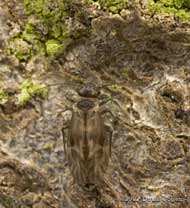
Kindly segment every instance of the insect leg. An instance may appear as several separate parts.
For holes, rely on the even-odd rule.
[[[64,147],[64,151],[66,155],[66,147],[65,134],[65,129],[68,129],[70,127],[65,123],[62,129],[62,135]],[[62,112],[63,113],[67,111],[69,111],[73,112],[73,109],[71,108],[66,108],[66,109],[60,112],[59,113],[60,116]]]
[[[115,117],[113,113],[109,110],[106,108],[102,108],[101,111],[101,115],[108,113],[115,119]]]
[[[68,125],[67,125],[63,127],[62,130],[62,137],[63,139],[64,149],[65,155],[66,153],[66,147],[65,134],[65,129],[68,129]]]
[[[110,126],[106,125],[105,126],[108,133],[109,131],[110,136],[109,134],[109,144],[110,158],[111,156],[111,152],[112,142],[113,130]],[[116,119],[114,115],[111,111],[106,108],[102,108],[101,111],[101,115],[106,114],[104,113],[109,113],[113,118],[115,122],[115,118]]]
[[[112,144],[113,130],[110,126],[106,125],[105,124],[106,130],[109,134],[109,148],[110,158],[111,156],[111,152]]]

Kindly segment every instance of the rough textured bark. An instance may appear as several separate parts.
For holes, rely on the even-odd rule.
[[[6,0],[1,0],[0,5],[0,87],[0,125],[0,139],[2,152],[0,159],[0,205],[5,208],[18,207],[30,207],[34,208],[51,207],[136,207],[143,208],[160,207],[183,208],[190,207],[190,168],[189,164],[190,156],[190,99],[189,95],[190,87],[190,24],[173,15],[152,13],[148,8],[146,1],[130,1],[124,9],[116,14],[108,8],[102,8],[94,4],[77,2],[67,5],[67,15],[63,17],[65,30],[59,20],[53,18],[51,24],[35,14],[25,14],[22,1]],[[74,183],[70,174],[64,151],[61,130],[65,123],[72,115],[68,112],[61,113],[67,106],[71,106],[78,98],[76,90],[88,79],[103,86],[99,101],[109,100],[107,106],[118,119],[114,124],[112,155],[105,181],[100,190],[86,191],[82,190]],[[46,85],[52,84],[49,90],[48,98],[44,100],[38,95],[28,97],[28,102],[23,106],[19,106],[17,97],[21,91],[19,87],[26,77]],[[111,125],[111,116],[105,115],[106,124]],[[55,1],[50,1],[49,7],[56,8]],[[61,34],[55,28],[61,28]],[[62,85],[52,85],[57,83],[62,83]],[[51,9],[43,12],[51,12]]]

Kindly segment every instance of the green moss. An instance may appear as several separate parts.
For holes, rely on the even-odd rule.
[[[40,96],[44,98],[47,95],[48,91],[47,87],[43,84],[34,83],[33,81],[26,79],[28,80],[26,80],[22,83],[20,87],[21,91],[21,92],[18,96],[18,101],[19,105],[23,105],[27,103],[32,97],[36,96]]]
[[[122,89],[122,87],[116,84],[110,86],[111,90],[113,90],[115,92],[120,92]]]
[[[28,60],[31,56],[31,47],[27,42],[20,38],[14,38],[14,39],[10,41],[9,47],[9,51],[11,55],[12,54],[16,56],[20,61],[24,61]]]
[[[74,39],[78,39],[79,38],[87,35],[87,32],[89,35],[89,29],[92,25],[90,23],[87,27],[83,21],[88,15],[85,9],[85,4],[83,4],[83,1],[71,0],[62,0],[64,1],[56,0],[23,0],[24,8],[25,6],[25,11],[28,16],[28,20],[22,33],[19,37],[28,43],[31,47],[31,56],[39,54],[37,53],[42,53],[48,55],[52,55],[62,48],[64,49],[65,43],[69,40],[68,42]],[[66,18],[68,19],[69,16],[71,16],[75,23],[73,27],[66,23]],[[78,4],[82,5],[81,9],[77,8]]]
[[[35,30],[35,28],[33,24],[28,22],[26,25],[24,30],[21,36],[21,38],[29,44],[31,48],[31,55],[34,55],[38,53],[45,54],[46,52],[46,50],[44,42],[40,40],[40,37]]]
[[[53,25],[49,33],[49,37],[52,37],[52,39],[56,39],[60,41],[64,41],[68,36],[68,34],[69,36],[68,31],[66,27],[63,23],[59,22],[57,22],[57,23]]]
[[[184,1],[182,0],[174,0],[173,3],[176,8],[179,9],[183,7]]]
[[[65,17],[67,13],[69,7],[68,6],[71,2],[56,0],[24,0],[24,4],[26,13],[33,16],[35,18],[30,18],[30,15],[28,21],[25,26],[22,36],[23,39],[32,45],[33,53],[35,54],[39,52],[45,53],[51,55],[57,51],[57,49],[64,45],[58,41],[64,42],[68,36],[68,31],[65,25]],[[35,19],[32,23],[31,19]]]
[[[190,8],[190,1],[188,0],[184,0],[184,6],[188,8],[189,10]]]
[[[179,17],[183,19],[181,20],[188,21],[190,18],[190,1],[188,0],[159,0],[155,2],[153,1],[155,0],[148,0],[149,6],[149,8],[152,12],[157,13],[163,13],[174,14]]]
[[[98,2],[102,8],[103,8],[113,13],[118,13],[123,9],[125,8],[128,1],[129,0],[88,0],[86,1],[90,3],[97,2]]]
[[[44,0],[24,0],[24,4],[27,9],[25,10],[29,13],[31,12],[38,13],[42,12],[43,8],[43,6],[45,2]],[[31,7],[30,9],[28,8]]]
[[[89,31],[91,24],[87,26],[81,20],[82,24],[77,24],[81,19],[84,20],[88,14],[84,12],[85,8],[78,9],[75,5],[79,2],[76,0],[62,0],[64,1],[56,0],[23,0],[25,12],[28,16],[28,20],[25,25],[23,32],[16,38],[20,39],[28,45],[28,51],[24,51],[17,47],[11,47],[11,54],[13,54],[20,60],[25,61],[32,57],[32,56],[37,55],[40,53],[47,55],[51,55],[57,52],[59,49],[64,48],[66,41],[69,40],[68,42],[74,39],[77,39],[81,37],[86,36]],[[64,22],[70,16],[75,19],[76,23],[73,28]],[[80,1],[81,5],[84,6],[83,1]],[[80,26],[77,25],[84,25],[84,28]],[[119,4],[117,2],[117,7]]]
[[[22,34],[22,38],[26,41],[32,44],[34,41],[39,39],[39,36],[35,33],[35,29],[33,25],[31,25],[33,24],[28,22],[25,26],[25,28]]]
[[[177,16],[181,17],[183,20],[188,21],[190,18],[190,12],[186,12],[186,11],[182,9],[178,11]]]
[[[51,151],[54,149],[55,145],[54,143],[46,143],[43,147],[44,150]]]
[[[62,46],[62,45],[59,41],[52,39],[53,40],[48,40],[46,43],[46,51],[48,55],[51,55],[57,53],[55,52],[59,52],[58,51]]]
[[[46,48],[44,43],[38,40],[36,40],[33,45],[32,48],[33,55],[34,55],[38,53],[38,54],[41,53],[39,54],[44,54],[45,56],[46,52]]]
[[[6,92],[2,89],[0,89],[0,104],[5,104],[8,100],[8,96]]]
[[[122,76],[126,79],[130,78],[129,77],[129,69],[128,68],[124,68],[122,71]]]
[[[67,7],[67,3],[66,5],[65,1],[55,0],[24,0],[25,9],[28,14],[33,14],[43,23],[44,23],[48,24],[51,28],[48,29],[50,29],[55,25],[59,22],[59,23],[64,24],[64,20],[63,22],[66,13]]]
[[[62,35],[62,29],[61,24],[55,24],[57,25],[53,25],[51,32],[53,37],[58,38]]]

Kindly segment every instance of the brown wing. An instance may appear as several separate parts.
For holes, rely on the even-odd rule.
[[[67,145],[67,155],[69,167],[74,178],[78,183],[83,182],[85,179],[84,173],[83,168],[84,170],[83,164],[80,162],[84,160],[84,157],[82,149],[83,145],[83,140],[85,136],[85,126],[84,122],[83,113],[79,111],[75,111],[77,112],[73,112],[70,125],[68,138]]]
[[[89,164],[90,167],[95,169],[93,169],[89,170],[89,173],[94,172],[92,175],[99,177],[106,171],[109,161],[110,151],[109,142],[109,138],[107,138],[107,136],[103,120],[99,111],[90,110],[88,114],[87,119],[87,138],[89,150],[89,153],[88,160],[91,161],[91,165]]]
[[[106,131],[100,112],[95,112],[92,108],[86,115],[81,111],[73,112],[68,138],[67,145],[67,153],[68,163],[72,174],[76,182],[80,184],[91,183],[96,183],[102,175],[106,170],[109,162],[110,151],[109,140],[106,135]]]

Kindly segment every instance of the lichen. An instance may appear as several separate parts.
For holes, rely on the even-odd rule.
[[[59,41],[52,39],[53,40],[48,40],[46,43],[46,51],[48,55],[51,55],[56,53],[62,46],[62,45]]]
[[[48,92],[48,91],[47,87],[43,84],[36,83],[31,80],[28,79],[26,80],[21,84],[20,89],[21,91],[19,95],[18,96],[18,104],[22,106],[28,102],[31,98],[36,96],[40,96],[44,98],[45,98]]]
[[[114,84],[110,86],[110,89],[114,91],[115,92],[120,92],[122,89],[122,87],[117,84]]]
[[[153,13],[163,13],[174,14],[176,16],[180,17],[182,20],[187,21],[190,19],[190,1],[188,0],[160,0],[156,1],[152,0],[148,0],[149,8]]]
[[[99,3],[100,6],[104,9],[105,9],[110,12],[114,13],[118,13],[123,9],[125,8],[128,1],[129,0],[86,0],[91,3],[95,2]]]
[[[122,76],[126,79],[128,79],[129,75],[129,69],[128,68],[124,68],[122,71]]]
[[[27,11],[29,14],[31,10],[32,11],[35,13],[39,13],[42,12],[43,7],[44,3],[44,0],[31,0],[33,1],[29,0],[24,0],[24,4],[27,8],[26,12]],[[31,7],[30,10],[28,8]]]
[[[28,60],[31,56],[31,47],[27,42],[20,38],[12,38],[14,39],[10,40],[9,47],[9,53],[16,56],[19,60],[20,61],[24,61]]]
[[[8,96],[6,92],[2,89],[0,89],[0,104],[5,104],[8,100]]]
[[[50,151],[54,148],[55,144],[53,143],[46,143],[43,147],[44,150]]]
[[[64,1],[54,0],[24,0],[24,4],[26,13],[29,15],[35,16],[35,21],[33,22],[28,22],[25,27],[24,31],[22,35],[23,38],[31,43],[37,52],[40,51],[44,52],[44,48],[47,49],[46,54],[51,55],[49,54],[56,53],[56,49],[59,49],[62,44],[57,43],[60,41],[64,42],[64,41],[67,37],[68,34],[67,29],[65,25],[65,19],[64,19],[67,13],[68,8],[68,4]]]
[[[32,23],[28,22],[27,22],[25,26],[25,28],[23,32],[21,37],[26,41],[29,43],[32,43],[30,44],[34,43],[34,41],[39,39],[39,36],[36,34],[35,29]]]
[[[67,43],[74,39],[77,39],[84,36],[89,32],[89,28],[91,25],[89,22],[88,13],[85,9],[85,5],[80,1],[81,10],[78,7],[78,2],[75,0],[68,1],[70,0],[61,1],[57,0],[23,0],[24,7],[26,16],[28,16],[25,22],[25,25],[22,31],[21,31],[15,36],[10,38],[9,48],[9,52],[13,55],[17,57],[21,61],[28,61],[31,57],[39,54],[48,56],[54,54],[67,45]],[[67,18],[71,17],[69,21]]]

